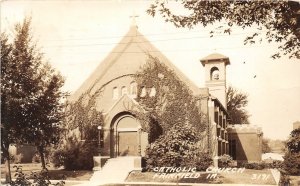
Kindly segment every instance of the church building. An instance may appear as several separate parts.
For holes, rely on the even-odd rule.
[[[206,136],[203,142],[205,145],[205,151],[210,151],[217,165],[216,157],[225,154],[229,154],[229,142],[227,128],[228,115],[226,111],[226,66],[231,64],[229,58],[221,54],[214,53],[202,58],[200,61],[206,73],[198,76],[205,76],[205,87],[198,87],[190,80],[145,38],[138,30],[136,25],[132,25],[128,32],[116,46],[100,64],[90,76],[72,96],[68,100],[72,102],[78,100],[81,95],[93,95],[97,92],[99,93],[96,99],[96,109],[104,114],[104,125],[98,128],[101,133],[101,155],[94,160],[99,163],[100,168],[105,160],[122,156],[136,157],[139,162],[139,158],[145,156],[145,150],[148,143],[148,133],[143,130],[141,123],[127,108],[142,109],[136,99],[139,96],[155,96],[155,94],[144,92],[145,95],[138,95],[137,84],[132,75],[138,72],[142,66],[146,63],[149,55],[157,58],[169,68],[174,71],[181,81],[187,85],[193,94],[202,98],[199,108],[207,117],[207,125]]]

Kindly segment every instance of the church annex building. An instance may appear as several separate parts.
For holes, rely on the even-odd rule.
[[[237,126],[230,126],[228,123],[228,115],[226,111],[226,66],[231,64],[229,58],[221,54],[214,53],[207,56],[200,60],[205,71],[205,87],[198,87],[191,81],[178,69],[161,53],[138,31],[137,26],[132,25],[127,33],[120,42],[108,55],[74,94],[70,96],[69,101],[75,101],[82,95],[87,92],[93,93],[101,88],[101,96],[96,98],[96,109],[103,112],[104,116],[104,125],[98,130],[101,130],[101,148],[101,156],[94,158],[99,167],[103,166],[103,162],[108,159],[124,156],[136,157],[138,162],[140,157],[144,156],[146,147],[148,144],[148,134],[143,129],[139,120],[135,118],[133,114],[128,111],[128,108],[132,108],[141,109],[135,98],[142,95],[137,95],[137,84],[134,79],[130,74],[135,74],[147,61],[149,54],[157,58],[169,68],[173,70],[178,77],[187,85],[195,96],[200,96],[206,98],[201,100],[201,110],[207,117],[208,126],[207,137],[203,142],[205,148],[209,149],[215,161],[219,155],[230,154],[235,160],[246,161],[261,161],[261,143],[262,133],[260,129],[255,127],[241,125]],[[153,96],[150,92],[142,96]],[[217,160],[214,165],[217,166]]]

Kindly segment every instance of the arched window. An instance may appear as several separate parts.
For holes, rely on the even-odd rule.
[[[130,95],[134,98],[138,97],[137,96],[137,83],[136,82],[132,82],[130,85]]]
[[[125,86],[124,85],[121,89],[121,96],[125,95],[126,93],[127,95],[127,87]]]
[[[147,94],[146,88],[145,87],[141,87],[141,92],[140,97],[145,97]]]
[[[156,90],[153,86],[150,90],[149,96],[152,97],[154,97],[156,94]]]
[[[212,69],[211,67],[210,76],[211,80],[219,80],[220,76],[219,69],[217,67],[213,67]]]
[[[113,90],[113,98],[114,100],[118,99],[119,96],[119,92],[117,87],[114,87]]]

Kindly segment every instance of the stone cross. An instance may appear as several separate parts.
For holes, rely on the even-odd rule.
[[[133,15],[130,16],[131,20],[131,26],[136,26],[136,18],[140,17],[138,16],[140,15],[136,15],[134,12]]]

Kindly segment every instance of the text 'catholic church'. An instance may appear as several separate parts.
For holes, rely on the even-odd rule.
[[[223,55],[215,53],[207,56],[200,60],[205,70],[205,83],[206,87],[198,87],[191,81],[178,69],[161,53],[137,30],[137,26],[132,25],[127,33],[116,47],[108,55],[82,85],[69,99],[70,102],[78,100],[80,96],[88,92],[92,94],[101,89],[101,96],[97,97],[96,102],[96,109],[104,114],[104,125],[100,128],[101,132],[101,157],[95,157],[101,166],[104,160],[117,157],[124,156],[136,157],[138,162],[140,157],[145,156],[145,150],[148,143],[148,133],[143,130],[142,126],[138,119],[129,111],[127,107],[139,109],[139,103],[135,100],[139,96],[155,96],[155,92],[142,92],[143,95],[138,95],[137,87],[139,86],[131,75],[137,73],[144,64],[146,64],[150,55],[157,58],[175,73],[181,81],[185,83],[190,89],[194,96],[200,96],[204,98],[201,102],[201,112],[207,116],[208,128],[206,137],[203,142],[205,145],[204,151],[210,151],[214,159],[219,156],[226,154],[231,155],[235,160],[260,161],[261,147],[261,131],[257,128],[241,125],[237,126],[228,126],[228,115],[226,109],[226,66],[231,64],[229,58]],[[214,165],[218,166],[216,160]]]

